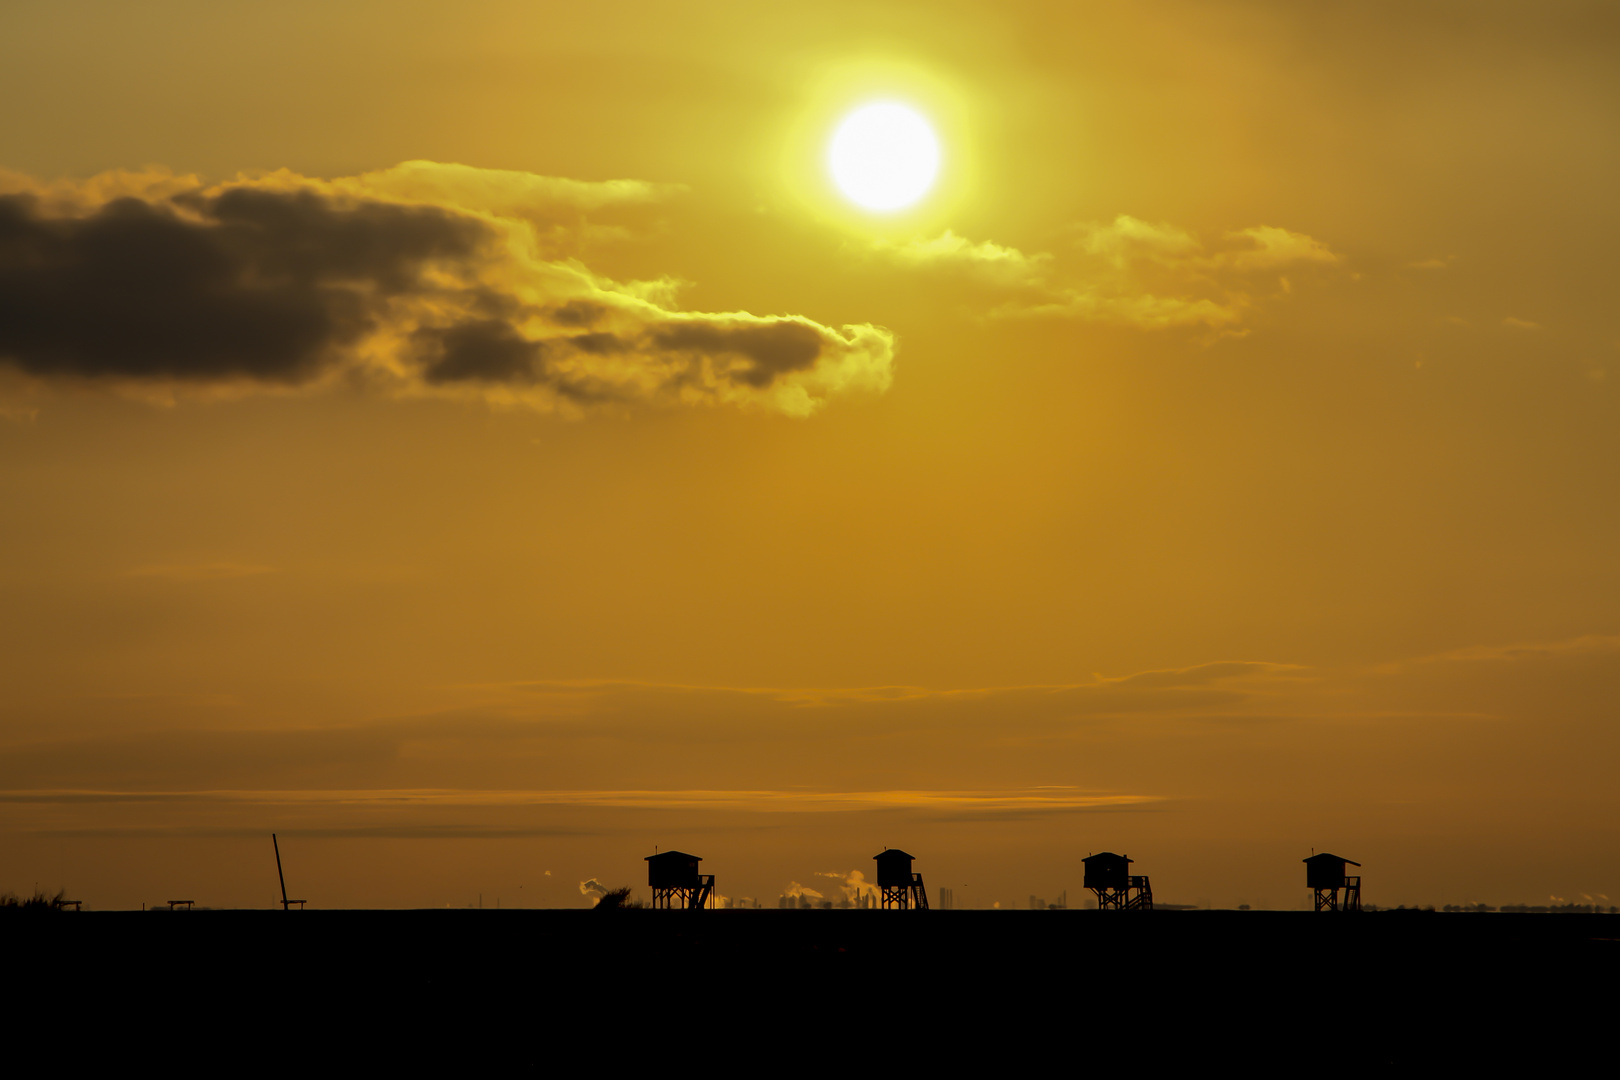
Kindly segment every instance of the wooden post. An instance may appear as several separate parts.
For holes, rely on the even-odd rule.
[[[276,861],[284,911],[289,909],[289,904],[286,893],[281,861],[279,855],[279,845],[275,835],[273,832],[272,837]]]

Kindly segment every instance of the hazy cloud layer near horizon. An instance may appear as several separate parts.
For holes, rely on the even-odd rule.
[[[1064,809],[1201,797],[1228,790],[1234,778],[1198,770],[1200,747],[1237,738],[1261,759],[1303,771],[1276,790],[1356,773],[1358,758],[1384,740],[1411,740],[1491,763],[1476,782],[1493,784],[1514,762],[1491,757],[1525,733],[1526,725],[1607,746],[1610,736],[1591,726],[1597,715],[1567,709],[1545,713],[1548,684],[1620,687],[1620,647],[1614,637],[1475,649],[1360,670],[1317,670],[1276,663],[1224,662],[1053,686],[933,690],[916,687],[818,688],[731,688],[602,681],[513,683],[437,688],[461,704],[432,713],[373,720],[272,721],[250,701],[227,705],[208,726],[145,723],[65,732],[16,723],[30,710],[13,706],[0,779],[6,800],[92,807],[103,801],[159,802],[268,797],[341,811],[345,790],[360,804],[543,806],[790,811],[942,808],[954,799],[986,811]],[[1340,747],[1347,760],[1308,766],[1295,756],[1319,739]],[[1369,774],[1355,783],[1382,790],[1392,779]],[[991,779],[1002,796],[977,786]]]

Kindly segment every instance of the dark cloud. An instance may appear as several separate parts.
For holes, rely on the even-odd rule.
[[[485,234],[475,219],[430,207],[374,202],[340,203],[311,191],[283,192],[234,187],[210,200],[201,200],[206,213],[219,223],[227,245],[270,278],[310,283],[347,281],[372,283],[385,293],[398,293],[415,286],[419,267],[427,260],[466,258]]]
[[[812,327],[790,318],[767,322],[730,326],[695,322],[670,324],[655,332],[654,338],[659,348],[675,351],[690,351],[712,355],[733,355],[745,358],[752,366],[730,372],[730,377],[755,387],[766,387],[781,374],[809,368],[820,357],[822,336]]]
[[[555,325],[576,328],[587,328],[601,320],[606,315],[606,309],[599,304],[576,300],[563,304],[548,311],[547,316]]]
[[[424,368],[424,376],[430,384],[458,381],[513,382],[531,382],[537,375],[536,364],[543,352],[542,343],[523,338],[505,323],[493,319],[460,324],[446,329],[419,330],[418,336],[435,356]]]
[[[112,174],[81,183],[37,184],[22,180],[21,193],[0,194],[0,361],[37,378],[95,379],[162,387],[301,386],[343,371],[376,390],[577,411],[603,403],[758,406],[808,416],[835,393],[888,388],[895,342],[888,331],[864,323],[835,329],[801,318],[674,311],[675,280],[617,282],[600,277],[574,257],[550,258],[535,229],[548,205],[583,229],[586,210],[647,201],[654,193],[633,181],[593,184],[416,162],[361,177],[321,181],[284,172],[210,188],[166,174]]]
[[[572,347],[582,352],[593,355],[610,355],[627,351],[632,345],[614,333],[600,332],[571,335],[567,340]]]
[[[210,199],[196,194],[158,203],[117,198],[85,217],[45,217],[29,195],[0,196],[0,355],[31,374],[206,381],[237,378],[294,384],[315,375],[337,347],[352,343],[367,330],[380,300],[409,288],[428,259],[466,257],[482,239],[477,221],[428,208],[373,203],[342,207],[314,193],[233,189]]]

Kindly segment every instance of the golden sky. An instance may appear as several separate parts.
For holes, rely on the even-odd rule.
[[[1299,861],[1314,848],[1360,860],[1369,904],[1620,900],[1620,444],[1615,255],[1620,229],[1620,12],[1608,3],[672,3],[10,2],[0,12],[0,509],[0,891],[62,887],[97,908],[193,896],[200,904],[265,906],[276,896],[267,834],[280,833],[293,889],[319,906],[582,905],[581,881],[639,884],[654,844],[699,853],[725,895],[765,900],[804,885],[833,897],[886,844],[913,851],[926,880],[976,907],[1080,892],[1080,857],[1125,850],[1170,903],[1309,904]],[[874,215],[839,195],[823,157],[841,116],[878,100],[906,102],[932,123],[942,148],[938,184],[911,209]]]

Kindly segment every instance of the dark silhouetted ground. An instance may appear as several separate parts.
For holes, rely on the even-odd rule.
[[[1587,1048],[1607,1046],[1620,964],[1620,916],[1425,913],[845,911],[307,911],[85,912],[3,920],[15,1049],[65,1073],[94,1065],[236,1072],[360,1071],[392,1064],[471,1072],[489,1066],[647,1071],[653,1060],[730,1075],[826,1073],[888,1064],[945,1076],[1080,1072],[1119,1065],[1280,1072],[1448,1072],[1464,1064],[1579,1064]]]

